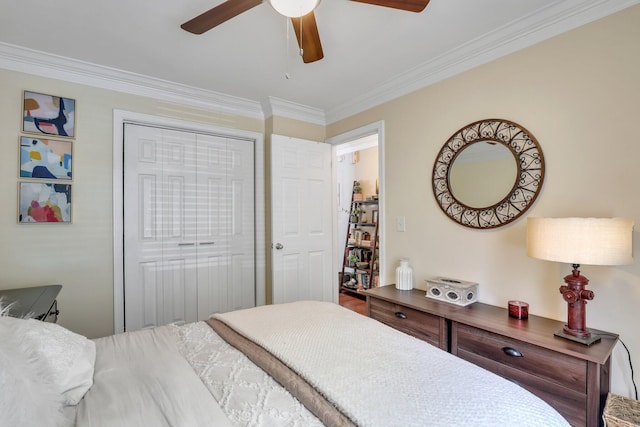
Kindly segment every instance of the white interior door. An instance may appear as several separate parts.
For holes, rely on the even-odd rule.
[[[302,300],[336,301],[332,262],[332,190],[331,148],[329,144],[277,135],[272,135],[271,147],[272,223],[273,303],[281,303]]]

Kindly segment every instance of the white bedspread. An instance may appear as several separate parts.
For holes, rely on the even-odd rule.
[[[318,302],[299,302],[295,303],[266,306],[214,315],[243,335],[270,351],[324,394],[359,426],[484,426],[513,425],[537,427],[569,426],[567,422],[549,405],[519,386],[424,342],[394,330],[383,324],[345,309],[335,304]]]
[[[77,406],[76,421],[78,427],[114,427],[169,426],[192,427],[208,426],[223,427],[231,425],[215,400],[188,363],[178,351],[172,330],[176,326],[165,326],[152,329],[115,335],[95,340],[97,353],[94,376],[94,384]]]

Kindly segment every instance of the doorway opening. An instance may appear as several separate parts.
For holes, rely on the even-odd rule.
[[[383,122],[377,122],[327,140],[334,146],[334,177],[335,181],[334,214],[335,270],[335,285],[338,290],[338,303],[366,315],[365,306],[361,303],[365,296],[356,289],[371,288],[384,283],[384,205],[383,140],[384,133]],[[366,256],[368,267],[356,268],[344,267],[347,256],[354,251]],[[356,180],[361,190],[362,204],[353,203],[353,190]],[[362,210],[362,220],[365,224],[355,225],[352,214],[355,206]],[[354,243],[354,231],[359,238],[361,233],[365,235],[363,242]],[[372,251],[371,243],[378,249]],[[376,226],[374,227],[374,210]]]

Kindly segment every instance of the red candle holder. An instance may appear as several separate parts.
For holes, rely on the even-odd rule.
[[[529,304],[525,302],[521,301],[512,300],[508,302],[508,308],[509,316],[518,319],[528,319]]]

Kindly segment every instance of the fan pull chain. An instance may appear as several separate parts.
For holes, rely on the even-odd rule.
[[[285,71],[284,76],[287,80],[291,79],[291,75],[288,70],[289,70],[290,64],[289,54],[290,50],[290,43],[291,35],[290,26],[287,18],[285,16],[284,23],[285,21],[286,31],[286,39],[285,62]]]
[[[303,46],[304,46],[303,41],[303,21],[302,16],[298,19],[300,19],[300,38],[299,55],[302,57],[304,53]]]

